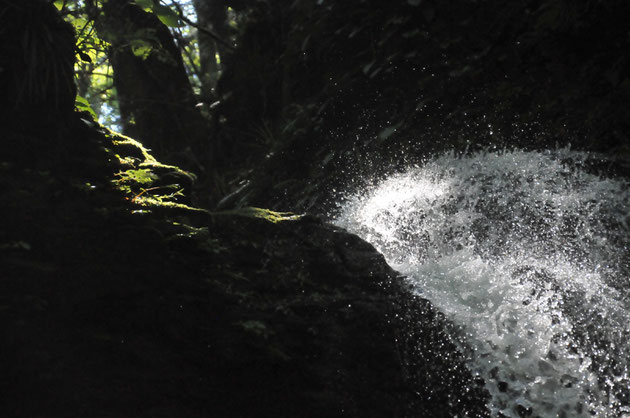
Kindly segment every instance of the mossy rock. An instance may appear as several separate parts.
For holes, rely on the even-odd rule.
[[[63,134],[73,153],[60,153],[57,159],[29,158],[15,154],[2,158],[0,184],[0,261],[1,269],[0,322],[4,331],[0,354],[1,392],[0,408],[9,416],[57,416],[80,415],[119,416],[433,416],[465,414],[484,417],[486,394],[470,375],[447,330],[449,325],[427,301],[412,296],[401,279],[370,244],[317,218],[250,208],[216,213],[181,203],[179,195],[169,201],[135,199],[129,193],[157,180],[147,172],[137,172],[124,178],[129,190],[120,187],[123,170],[144,170],[143,162],[150,161],[136,145],[126,150],[134,164],[128,165],[120,147],[114,155],[116,136],[78,120]],[[30,137],[46,144],[47,136]]]

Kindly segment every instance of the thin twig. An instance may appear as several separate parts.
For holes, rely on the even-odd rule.
[[[192,21],[185,16],[181,6],[174,1],[171,1],[172,5],[177,9],[180,19],[189,25],[195,28],[202,33],[210,37],[221,44],[227,48],[231,51],[235,51],[235,48],[216,34],[210,30],[206,28],[202,27],[198,24]]]
[[[98,75],[103,76],[109,78],[113,78],[113,76],[108,73],[97,72],[93,71],[85,70],[78,70],[77,73],[84,75]]]
[[[201,72],[200,68],[194,63],[194,58],[189,50],[187,49],[182,40],[183,36],[182,31],[177,28],[178,35],[175,38],[179,45],[180,50],[182,51],[184,55],[187,59],[195,75],[200,78]]]

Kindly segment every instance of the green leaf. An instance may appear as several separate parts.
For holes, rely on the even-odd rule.
[[[168,6],[158,5],[153,6],[153,11],[163,24],[170,27],[175,27],[182,26],[179,19],[179,15]]]
[[[89,102],[84,98],[81,96],[77,95],[75,99],[75,101],[76,105],[82,104],[81,105],[89,106]]]
[[[64,0],[57,0],[54,2],[54,6],[61,12],[64,6]]]
[[[94,119],[97,120],[98,118],[96,114],[89,104],[88,100],[81,96],[77,95],[75,99],[75,108],[80,111],[85,111],[91,114]]]
[[[153,6],[154,5],[153,0],[135,0],[135,3],[144,9],[151,9]]]

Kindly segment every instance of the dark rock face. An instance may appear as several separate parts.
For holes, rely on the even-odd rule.
[[[128,140],[85,126],[79,119],[63,136],[73,153],[59,153],[52,159],[7,155],[0,162],[0,327],[3,343],[0,347],[0,409],[8,416],[249,416],[485,416],[486,395],[464,366],[462,359],[444,330],[448,325],[425,300],[414,299],[373,247],[355,236],[310,217],[295,217],[257,209],[212,213],[155,197],[140,196],[128,176],[123,183],[119,173],[130,171],[125,155],[135,155],[135,176],[143,168],[149,171],[157,166],[136,161],[146,152]],[[11,132],[6,139],[23,143],[28,151],[47,139]],[[157,172],[169,171],[167,166],[159,165]]]
[[[0,412],[10,417],[121,416],[258,416],[486,416],[486,394],[474,380],[446,332],[448,325],[425,300],[415,299],[372,246],[346,232],[309,217],[294,216],[250,208],[229,212],[213,213],[181,203],[193,177],[177,168],[159,163],[136,141],[102,130],[78,113],[62,121],[52,117],[40,124],[35,111],[32,126],[27,124],[28,111],[44,110],[55,105],[30,93],[25,96],[27,105],[3,116],[21,121],[3,132],[0,161]],[[72,94],[66,91],[58,97],[65,112]]]
[[[225,69],[218,88],[225,101],[216,111],[225,116],[226,148],[239,144],[229,164],[243,157],[242,138],[259,138],[251,147],[267,141],[270,148],[259,151],[260,167],[244,178],[249,182],[224,203],[224,207],[260,206],[282,210],[296,210],[319,214],[331,211],[341,192],[352,192],[388,174],[425,161],[445,149],[463,152],[484,147],[497,148],[553,149],[559,145],[606,153],[622,161],[626,171],[630,165],[630,79],[628,75],[630,40],[623,18],[630,13],[630,2],[616,0],[598,2],[546,0],[506,1],[413,1],[399,0],[381,3],[352,0],[337,2],[278,0],[275,13],[264,2],[256,11],[264,16],[251,21],[240,36],[237,50],[225,62]],[[266,123],[268,133],[245,131],[255,117]],[[251,77],[249,72],[268,69],[265,77]],[[288,34],[275,34],[273,28],[287,27]]]
[[[0,120],[4,123],[21,124],[26,125],[25,117],[30,117],[29,123],[41,124],[55,120],[72,112],[77,91],[74,82],[74,61],[75,57],[74,44],[74,28],[59,16],[51,2],[43,0],[5,1],[0,3],[0,49],[2,53],[0,57],[0,105],[3,110]]]

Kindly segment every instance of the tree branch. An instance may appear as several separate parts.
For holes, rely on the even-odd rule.
[[[183,40],[184,37],[181,30],[178,28],[176,28],[177,32],[177,36],[174,37],[180,49],[187,60],[189,64],[192,68],[192,70],[197,77],[201,79],[201,69],[194,63],[194,58],[190,52],[186,47]]]
[[[177,9],[180,19],[200,32],[210,37],[221,44],[227,48],[232,52],[236,49],[226,41],[221,38],[216,34],[210,30],[203,27],[187,18],[184,13],[180,5],[175,2],[176,1],[171,1],[171,4]]]

